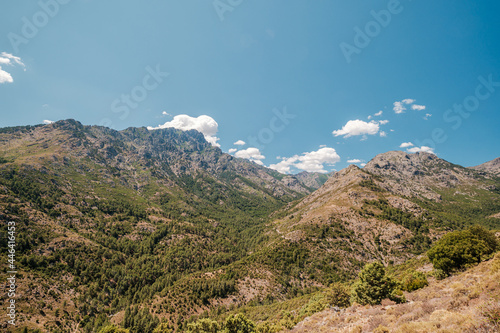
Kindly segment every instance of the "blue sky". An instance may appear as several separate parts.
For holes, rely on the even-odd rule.
[[[118,130],[133,126],[196,128],[203,132],[208,140],[225,151],[286,172],[296,173],[303,170],[324,172],[343,168],[353,161],[360,165],[378,154],[391,150],[432,151],[442,158],[461,165],[471,166],[499,157],[500,91],[500,3],[496,1],[310,1],[287,0],[265,1],[229,0],[153,1],[42,0],[38,2],[2,1],[0,15],[0,127],[22,125],[73,118],[90,125],[101,124]]]

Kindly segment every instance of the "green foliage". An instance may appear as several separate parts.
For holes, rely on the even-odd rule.
[[[378,262],[367,264],[359,274],[359,280],[355,282],[352,289],[351,298],[352,301],[364,305],[368,304],[373,305],[380,304],[382,300],[388,298],[397,302],[402,302],[401,296],[396,293],[397,282],[387,276],[384,266]]]
[[[318,312],[322,311],[328,307],[329,306],[328,301],[328,300],[323,294],[319,294],[313,297],[312,297],[310,301],[302,307],[299,311],[299,318],[304,318]]]
[[[125,314],[123,321],[123,327],[130,329],[130,333],[151,333],[159,324],[159,319],[151,314],[147,308],[138,309],[140,308],[137,306],[126,309]]]
[[[493,233],[480,226],[474,226],[465,230],[452,232],[444,235],[427,253],[429,259],[433,264],[435,269],[441,270],[447,275],[456,270],[462,269],[469,265],[479,263],[498,249],[498,241]]]
[[[226,320],[224,325],[225,329],[224,328],[224,333],[254,333],[256,329],[256,325],[243,314],[238,314],[236,315],[230,315]]]
[[[412,292],[412,291],[420,289],[428,285],[428,282],[426,276],[422,272],[416,271],[413,269],[408,269],[404,274],[401,280],[401,288],[403,291]]]
[[[350,295],[348,287],[341,283],[336,282],[331,285],[326,291],[326,295],[329,305],[336,306],[341,308],[345,308],[351,305],[350,299]]]
[[[256,328],[256,333],[275,333],[280,331],[281,330],[279,326],[274,324],[270,322],[261,322],[263,323],[259,323]]]
[[[218,322],[207,318],[203,318],[205,319],[200,319],[193,323],[188,323],[187,326],[187,332],[190,333],[218,333],[221,329],[221,328]]]
[[[114,325],[108,325],[99,330],[98,333],[129,333],[129,330],[127,329],[120,328]]]
[[[170,329],[169,325],[165,323],[162,323],[156,327],[153,331],[153,333],[171,333],[173,332],[172,329]]]

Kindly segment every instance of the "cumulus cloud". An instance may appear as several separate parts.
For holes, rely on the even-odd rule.
[[[171,114],[165,111],[164,112],[163,110],[162,115],[171,116],[173,116]]]
[[[283,160],[278,163],[270,165],[270,168],[283,173],[290,173],[292,167],[305,171],[325,173],[329,172],[323,168],[326,165],[332,166],[336,163],[340,161],[340,157],[335,150],[334,148],[324,147],[316,151],[306,152],[301,155],[297,155],[287,158],[283,158]]]
[[[407,104],[411,104],[415,102],[417,100],[411,99],[404,99],[403,98],[402,103],[409,105]]]
[[[393,111],[397,114],[399,114],[404,113],[404,112],[406,109],[403,104],[403,102],[397,101],[393,103]]]
[[[427,106],[414,104],[411,106],[412,110],[416,110],[419,111],[424,110],[427,108],[425,107]]]
[[[3,83],[12,83],[13,81],[13,79],[11,75],[7,72],[3,70],[1,66],[0,67],[0,84]]]
[[[262,154],[258,148],[250,147],[249,148],[242,150],[237,151],[235,154],[236,157],[241,158],[247,159],[260,165],[263,165],[263,162],[261,160],[265,159],[265,156],[263,155]]]
[[[374,114],[374,116],[380,116],[384,113],[383,112],[381,109],[380,111]]]
[[[388,134],[384,131],[380,131],[379,135],[381,136],[379,137],[386,137],[387,135]]]
[[[362,160],[358,159],[351,159],[346,161],[349,163],[354,163],[354,164],[362,162]]]
[[[361,163],[360,166],[362,167],[366,166],[366,163]]]
[[[44,125],[45,124],[50,124],[55,122],[51,120],[50,120],[43,120]]]
[[[229,154],[231,154],[237,151],[239,149],[234,148],[230,148],[232,149],[229,149],[228,153],[229,151]]]
[[[20,66],[25,67],[25,65],[22,61],[21,58],[14,56],[11,54],[4,52],[3,51],[0,55],[0,64],[3,65],[7,65],[12,66],[16,64]],[[0,84],[3,83],[11,83],[13,82],[13,78],[10,73],[6,71],[0,66]]]
[[[404,142],[402,143],[401,143],[399,147],[402,148],[412,147],[415,145],[411,142]]]
[[[427,120],[433,115],[428,113],[424,116],[424,120]]]
[[[384,125],[390,122],[387,120],[382,120],[378,122],[380,125]]]
[[[378,133],[379,129],[379,123],[375,122],[376,121],[367,122],[357,119],[355,120],[351,120],[346,123],[341,129],[332,131],[332,134],[336,136],[344,136],[345,139],[352,136],[365,135],[373,135]]]
[[[233,143],[235,145],[240,145],[242,146],[246,144],[246,142],[242,140],[239,140]]]
[[[215,136],[218,131],[218,123],[211,117],[206,115],[202,115],[198,117],[192,117],[188,115],[182,114],[174,116],[173,120],[170,121],[156,127],[148,127],[149,130],[153,130],[167,128],[171,128],[171,127],[185,131],[194,129],[202,133],[207,141],[214,146],[219,147],[221,145],[216,142],[220,139]]]
[[[422,146],[420,147],[415,147],[407,149],[407,152],[412,153],[422,152],[426,152],[431,154],[435,154],[433,148],[426,146]]]

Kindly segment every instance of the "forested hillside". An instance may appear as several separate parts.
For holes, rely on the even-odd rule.
[[[7,222],[16,223],[16,243],[18,331],[39,329],[43,332],[97,332],[110,323],[136,332],[169,331],[184,332],[189,324],[203,317],[221,321],[242,311],[258,322],[298,321],[291,312],[300,310],[319,294],[337,284],[351,282],[366,263],[377,261],[392,267],[426,252],[444,233],[477,224],[496,230],[500,222],[500,181],[495,174],[484,170],[466,169],[425,153],[409,155],[401,152],[391,152],[377,156],[363,169],[351,166],[328,177],[316,174],[284,175],[251,162],[233,157],[210,145],[199,132],[168,129],[150,131],[145,128],[131,128],[121,131],[95,126],[84,126],[73,119],[46,125],[0,129],[0,218],[3,226],[0,248],[7,254]],[[7,255],[1,257],[2,279],[6,279]],[[5,317],[1,324],[7,328]]]

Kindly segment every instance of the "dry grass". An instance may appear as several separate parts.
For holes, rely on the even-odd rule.
[[[500,253],[495,258],[461,273],[440,281],[430,279],[430,285],[420,290],[405,294],[408,302],[404,304],[396,305],[384,301],[383,305],[362,307],[358,305],[339,312],[329,309],[307,318],[295,327],[291,332],[377,332],[414,333],[437,332],[443,333],[476,332],[500,332]]]

